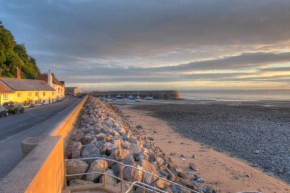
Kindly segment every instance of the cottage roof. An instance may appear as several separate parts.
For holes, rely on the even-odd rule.
[[[1,81],[0,82],[0,94],[3,93],[8,93],[15,92],[10,88]]]
[[[78,87],[65,87],[65,91],[68,92],[72,92]]]
[[[52,73],[53,80],[52,78],[53,85],[54,84],[63,86],[61,85],[64,85],[64,81],[60,81],[56,78],[54,74]],[[36,78],[39,80],[46,80],[44,81],[48,82],[48,77],[47,73],[43,73],[45,74],[42,74],[38,77]]]
[[[11,88],[12,90],[17,91],[34,90],[52,91],[56,90],[50,86],[46,82],[42,80],[28,79],[7,78],[2,78],[1,76],[0,80],[3,83],[7,86]]]

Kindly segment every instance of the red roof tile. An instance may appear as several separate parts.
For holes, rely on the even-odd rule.
[[[7,93],[14,92],[12,89],[7,86],[1,81],[0,82],[0,93]]]

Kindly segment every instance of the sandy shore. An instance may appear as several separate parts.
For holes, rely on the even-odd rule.
[[[214,150],[205,145],[186,138],[182,136],[178,133],[174,132],[173,128],[169,126],[167,122],[154,117],[145,111],[131,109],[132,105],[117,105],[127,118],[134,126],[138,125],[142,125],[143,128],[146,135],[154,138],[154,143],[162,148],[163,151],[172,157],[178,165],[190,174],[194,173],[188,167],[189,163],[192,162],[198,167],[199,171],[195,172],[195,173],[200,175],[219,192],[234,193],[240,191],[260,191],[264,193],[286,193],[290,192],[290,186],[276,178],[270,176],[271,174],[264,173],[258,169],[251,166],[245,162],[236,158],[228,156],[229,155]],[[185,160],[181,158],[181,154],[185,156]],[[191,158],[194,154],[197,158]]]

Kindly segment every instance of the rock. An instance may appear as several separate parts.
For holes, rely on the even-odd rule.
[[[73,142],[72,149],[72,153],[71,158],[75,159],[76,158],[80,158],[81,155],[82,145],[80,142]]]
[[[122,145],[121,143],[122,148],[126,149],[130,149],[131,143],[127,141],[122,141]]]
[[[203,191],[205,192],[203,193],[216,193],[216,191],[210,187],[204,187]],[[257,192],[256,191],[256,193],[257,193]]]
[[[109,175],[106,175],[106,184],[109,185],[115,186],[117,183],[117,178],[115,178],[111,176],[108,176],[111,175],[115,176],[113,170],[109,169],[104,173],[109,174]],[[104,177],[105,176],[101,176],[100,181],[100,183],[103,183]]]
[[[70,181],[70,186],[84,185],[89,184],[95,184],[93,182],[89,181],[82,180],[78,179],[74,179]]]
[[[147,160],[148,162],[148,155],[147,155],[142,152],[140,153],[133,153],[133,156],[135,161],[139,161],[143,159]]]
[[[136,139],[131,137],[131,138],[128,139],[128,140],[130,143],[139,145],[139,141]]]
[[[197,167],[194,163],[189,163],[189,168],[193,170],[194,171],[199,171],[199,169]]]
[[[109,158],[117,161],[121,161],[125,159],[126,156],[121,148],[117,148],[119,149],[116,149],[113,151],[109,157]],[[108,163],[110,168],[114,163],[115,162],[110,161]]]
[[[119,140],[113,140],[112,143],[113,144],[117,145],[121,147],[122,141],[122,139],[117,139]]]
[[[82,153],[82,158],[95,157],[101,157],[101,155],[98,148],[93,144],[88,144],[90,145],[87,145],[83,148]]]
[[[119,147],[118,145],[107,142],[103,145],[106,147],[106,154],[109,155],[116,149],[120,148]]]
[[[104,140],[107,136],[107,135],[103,133],[98,133],[100,134],[96,135],[98,142],[100,140]]]
[[[119,127],[121,126],[117,127],[114,127],[113,129],[118,132],[122,134],[122,133],[126,133],[126,131],[124,127]]]
[[[136,129],[141,130],[139,129],[143,129],[144,128],[140,125],[138,125],[137,124]]]
[[[170,153],[171,156],[175,156],[175,153]]]
[[[155,161],[156,161],[156,157],[157,157],[155,153],[147,153],[148,157],[148,161],[151,163]]]
[[[170,186],[165,186],[163,190],[168,193],[173,193],[169,187]]]
[[[197,155],[193,154],[192,157],[194,159],[198,158],[197,157]]]
[[[134,168],[129,167],[125,167],[123,170],[123,176],[124,180],[132,182],[137,181],[142,181],[142,172]],[[142,169],[141,167],[137,165],[137,168],[141,168]]]
[[[158,175],[157,170],[155,166],[144,159],[143,160],[139,160],[138,165],[141,166],[142,170],[144,170],[151,173],[155,175]],[[146,174],[145,172],[144,177],[144,183],[150,184],[154,182],[157,178],[158,177],[152,176],[154,175]]]
[[[153,141],[155,139],[151,137],[146,138],[151,141]]]
[[[82,139],[83,135],[83,133],[77,133],[77,134],[73,136],[73,140],[76,141],[80,141]]]
[[[67,174],[74,174],[81,173],[85,173],[89,166],[86,162],[82,161],[68,161],[67,164]],[[68,180],[75,179],[80,179],[84,176],[81,175],[80,176],[76,176],[68,177]]]
[[[185,183],[186,187],[191,188],[189,189],[197,190],[199,185],[194,181],[190,180],[186,180]]]
[[[162,157],[157,157],[156,160],[157,166],[160,167],[163,165],[164,165],[164,159],[160,158]]]
[[[84,145],[91,144],[89,143],[94,143],[98,140],[97,139],[91,136],[87,136],[89,135],[82,137],[81,139],[81,143]]]
[[[163,171],[167,173],[167,179],[171,181],[175,181],[176,180],[176,176],[170,169],[166,168],[165,168]]]
[[[205,183],[206,181],[205,180],[201,178],[197,178],[196,181],[200,183]]]
[[[97,141],[95,144],[96,146],[99,150],[101,154],[105,154],[107,149],[104,144],[106,143],[106,142],[102,140],[103,141]]]
[[[166,186],[170,185],[170,182],[168,182],[162,179],[157,179],[155,183],[158,188],[160,189],[164,189]]]
[[[107,170],[108,166],[107,162],[104,160],[94,160],[91,164],[89,168],[88,173],[91,172],[102,172]],[[89,174],[91,175],[87,175],[86,178],[89,181],[94,181],[102,175],[103,174]]]
[[[134,144],[134,143],[130,145],[130,150],[134,153],[140,153],[142,150],[142,148],[136,144]]]

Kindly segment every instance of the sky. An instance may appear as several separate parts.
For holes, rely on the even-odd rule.
[[[24,43],[30,55],[36,58],[39,67],[42,72],[53,71],[59,80],[64,80],[67,86],[78,86],[85,90],[142,90],[175,89],[179,90],[206,89],[290,89],[290,0],[284,0],[149,0],[143,1],[135,0],[10,0],[0,0],[0,19],[5,27],[13,32],[17,43]]]

